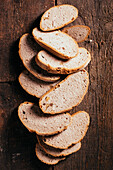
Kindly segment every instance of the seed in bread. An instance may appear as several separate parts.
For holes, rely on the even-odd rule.
[[[44,48],[58,57],[65,59],[69,59],[75,57],[78,53],[78,45],[76,41],[71,37],[67,34],[63,32],[59,31],[47,32],[47,33],[39,31],[37,28],[34,28],[32,33],[34,37],[34,38],[38,44]]]
[[[48,52],[43,50],[38,53],[35,59],[35,60],[37,64],[38,65],[43,69],[49,72],[49,73],[58,74],[68,74],[73,73],[82,68],[87,66],[87,63],[89,63],[91,59],[91,56],[89,52],[84,48],[79,48],[79,52],[77,56],[71,59],[67,60],[62,60],[49,53]]]
[[[77,25],[69,27],[62,29],[64,30],[61,30],[69,35],[79,43],[80,42],[82,42],[86,40],[91,31],[89,27],[88,26],[80,25]]]
[[[35,149],[36,155],[38,159],[44,163],[49,164],[47,165],[52,165],[56,164],[60,161],[65,159],[65,157],[61,158],[58,158],[57,156],[57,158],[47,154],[39,144],[40,143],[37,143]]]
[[[64,5],[55,6],[51,8],[44,13],[41,18],[40,27],[41,30],[46,31],[50,31],[61,28],[70,23],[74,21],[78,16],[78,12],[77,8],[74,7],[74,6],[66,4],[62,4]]]
[[[35,62],[35,55],[39,52],[41,48],[39,46],[34,40],[32,36],[31,36],[27,33],[25,34],[20,38],[19,45],[19,54],[22,61],[27,70],[31,73],[36,77],[39,79],[44,80],[42,81],[53,82],[61,78],[59,77],[61,76],[50,74],[47,72],[43,70],[38,66],[37,65]]]
[[[88,89],[89,81],[89,76],[87,71],[85,70],[81,70],[77,72],[69,75],[63,80],[51,89],[41,97],[39,101],[39,105],[41,109],[44,113],[53,114],[55,114],[65,112],[71,110],[73,107],[78,105],[83,99]],[[49,98],[48,99],[48,100],[45,99]]]
[[[50,155],[54,156],[55,157],[66,156],[76,152],[81,148],[81,142],[78,143],[71,146],[67,149],[62,149],[54,148],[50,146],[45,144],[40,138],[37,134],[37,139],[39,143],[42,147],[44,151]]]
[[[49,90],[61,81],[59,80],[58,80],[54,82],[45,82],[41,80],[40,80],[35,77],[29,72],[26,70],[22,72],[19,76],[19,82],[22,87],[25,91],[31,95],[35,96],[35,97],[39,98]]]
[[[35,132],[39,135],[50,135],[55,134],[62,131],[67,128],[67,126],[71,123],[71,119],[72,119],[70,114],[64,114],[66,113],[59,115],[47,115],[43,114],[37,105],[29,102],[23,102],[25,103],[21,103],[18,109],[18,115],[21,121],[26,128],[31,132]]]
[[[88,129],[89,123],[90,121],[89,114],[84,111],[80,111],[75,113],[72,115],[72,122],[68,128],[60,133],[53,136],[43,137],[42,138],[42,139],[44,143],[53,147],[62,149],[66,149],[73,144],[75,144],[81,141],[84,137]]]

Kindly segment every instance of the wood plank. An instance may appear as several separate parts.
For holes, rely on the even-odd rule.
[[[67,0],[57,0],[57,5],[64,4],[71,4],[78,8],[79,12],[79,16],[71,25],[79,24],[88,25],[91,29],[91,34],[88,38],[92,40],[92,43],[81,43],[80,46],[85,46],[91,53],[92,59],[87,69],[89,73],[90,77],[90,84],[88,92],[83,101],[80,105],[72,110],[71,113],[73,113],[78,110],[84,110],[90,113],[91,121],[90,127],[86,136],[82,142],[82,147],[79,152],[72,155],[59,167],[55,166],[55,170],[62,169],[66,169],[66,167],[73,170],[100,169],[104,170],[105,169],[110,170],[112,166],[112,138],[113,132],[112,119],[112,102],[113,100],[111,96],[112,92],[112,69],[113,71],[112,62],[113,55],[112,50],[113,35],[112,37],[113,30],[112,11],[113,5],[112,1],[101,1],[89,0],[83,1],[77,0],[79,1]]]
[[[23,33],[31,31],[34,26],[36,26],[39,21],[40,16],[45,10],[54,5],[54,0],[52,1],[31,0],[27,1],[19,0],[5,0],[1,2],[1,21],[2,25],[1,45],[2,49],[1,53],[0,82],[13,81],[15,82],[0,83],[0,154],[0,169],[7,170],[17,169],[28,170],[42,169],[45,170],[82,170],[97,170],[95,169],[104,170],[110,170],[112,166],[112,137],[113,133],[112,118],[112,100],[111,96],[112,92],[112,69],[113,71],[112,62],[112,45],[113,39],[112,34],[113,30],[112,11],[113,5],[112,1],[104,1],[86,0],[81,2],[80,0],[76,1],[72,0],[59,0],[55,1],[56,4],[62,4],[66,3],[71,4],[77,7],[79,11],[79,16],[75,22],[69,25],[81,24],[88,25],[91,29],[91,34],[88,38],[92,40],[92,43],[85,42],[80,44],[80,46],[84,46],[91,52],[92,60],[87,69],[90,76],[90,84],[88,92],[83,101],[79,106],[73,109],[70,113],[80,110],[85,110],[90,114],[91,120],[90,128],[82,142],[82,147],[80,151],[67,157],[67,159],[54,166],[49,166],[40,162],[36,157],[34,151],[36,140],[35,134],[29,133],[19,120],[17,113],[17,108],[20,103],[24,101],[39,102],[36,98],[30,96],[21,88],[17,80],[18,74],[22,71],[23,67],[18,55],[18,39]]]
[[[18,42],[21,35],[26,32],[31,32],[32,28],[38,26],[40,17],[44,11],[53,6],[54,6],[54,0],[50,1],[46,0],[41,1],[39,0],[31,0],[27,1],[19,0],[6,0],[0,1],[1,11],[1,18],[0,16],[1,22],[1,59],[0,64],[1,62],[0,73],[0,130],[0,170],[4,170],[8,169],[9,170],[15,169],[16,170],[20,169],[25,170],[44,169],[51,170],[51,167],[40,162],[37,158],[35,154],[35,149],[36,139],[35,134],[29,133],[27,129],[23,126],[19,119],[17,115],[17,109],[20,103],[24,101],[38,102],[37,98],[32,97],[25,92],[20,86],[17,80],[18,75],[24,68],[20,59],[18,55]]]
[[[5,1],[0,1],[1,11],[0,24],[1,22],[1,36],[0,34],[1,40],[1,59],[0,64],[1,62],[0,71],[0,82],[12,81],[16,79],[17,75],[20,73],[22,65],[18,55],[18,40],[22,34],[30,31],[34,26],[38,26],[40,17],[43,12],[54,5],[54,0],[51,1],[47,0],[39,1],[41,0],[31,0],[27,1],[21,0],[3,0]]]
[[[40,162],[37,158],[35,154],[35,146],[37,141],[36,139],[36,135],[29,132],[23,125],[20,121],[17,113],[18,107],[21,102],[28,101],[38,103],[38,99],[35,98],[26,93],[20,86],[18,82],[19,81],[16,81],[12,83],[1,83],[0,86],[0,92],[1,96],[0,101],[1,101],[0,106],[0,169],[2,170],[6,170],[6,169],[10,170],[14,169],[16,170],[20,169],[25,170],[33,170],[37,169],[52,170],[50,166],[47,165]]]

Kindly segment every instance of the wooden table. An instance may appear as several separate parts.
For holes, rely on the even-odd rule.
[[[112,114],[113,108],[112,97],[112,60],[113,56],[112,49],[113,35],[112,37],[113,29],[113,17],[112,13],[113,5],[113,1],[107,0],[66,0],[26,0],[6,0],[0,1],[1,9],[1,33],[0,38],[1,36],[0,79],[0,144],[0,170],[66,170],[112,170],[112,140],[113,130],[112,121],[113,117]],[[49,166],[40,162],[35,155],[35,150],[36,139],[35,134],[31,134],[21,123],[17,115],[17,109],[20,103],[24,101],[29,101],[38,102],[38,99],[30,96],[21,88],[18,82],[18,75],[24,68],[18,54],[18,43],[19,39],[23,33],[30,32],[39,23],[40,17],[44,11],[55,5],[63,4],[65,3],[71,4],[78,8],[79,12],[79,16],[75,22],[69,25],[81,24],[88,25],[91,29],[91,33],[88,41],[78,45],[86,47],[90,51],[92,58],[91,62],[87,67],[90,77],[90,83],[88,92],[82,103],[71,111],[71,113],[80,110],[85,110],[90,114],[91,120],[89,129],[85,137],[82,142],[82,148],[78,152],[67,157],[67,159],[54,166]]]

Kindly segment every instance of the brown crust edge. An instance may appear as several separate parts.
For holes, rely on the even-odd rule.
[[[22,75],[26,70],[25,70],[21,72],[18,78],[18,80],[22,88],[29,94],[35,97],[40,98],[42,96],[35,95],[34,93],[34,95],[25,89],[22,84],[20,80],[20,78]],[[30,72],[30,74],[31,74],[31,73]],[[39,80],[40,80],[40,79],[39,78]],[[42,81],[42,80],[41,79],[41,81]],[[58,80],[57,79],[57,81],[58,81]],[[51,83],[52,83],[52,82],[51,81]],[[54,82],[53,81],[53,83],[54,83]]]
[[[47,154],[51,155],[55,157],[66,156],[71,155],[73,153],[77,152],[79,149],[80,151],[81,146],[81,142],[77,142],[80,144],[79,148],[75,149],[77,150],[75,151],[73,151],[68,154],[62,154],[56,155],[52,154],[46,150],[44,146],[40,143],[39,137],[37,135],[37,139],[39,144]],[[75,146],[77,144],[76,142]],[[56,147],[55,149],[57,149]],[[67,149],[68,149],[68,148],[67,147]]]
[[[32,32],[32,34],[36,42],[41,46],[48,51],[52,53],[60,58],[64,59],[68,59],[76,57],[78,53],[78,48],[77,50],[77,54],[75,56],[69,57],[65,55],[64,55],[56,50],[52,47],[51,46],[46,44],[46,43],[41,41],[38,39],[37,38],[34,34],[34,30],[37,29],[38,32],[38,29],[36,28],[34,28]],[[77,42],[70,36],[64,32],[61,33],[66,34],[66,36],[68,36],[72,38],[79,49]],[[62,32],[60,30],[57,31]]]
[[[81,142],[81,139],[82,141],[85,136],[89,126],[90,122],[90,117],[88,113],[84,111],[79,111],[77,112],[75,112],[72,116],[72,117],[77,114],[79,114],[79,112],[84,112],[87,114],[88,118],[88,124],[86,126],[86,130],[85,128],[84,134],[80,140],[76,142],[71,144],[72,145],[69,145],[65,148],[59,148],[48,143],[43,140],[43,136],[42,138],[43,142],[48,145],[55,148],[62,149],[68,149],[69,146],[70,148],[70,146],[79,142]]]
[[[71,23],[78,17],[78,9],[72,5],[66,4],[62,4],[64,5],[60,5],[54,6],[50,8],[46,11],[44,13],[41,18],[40,25],[40,29],[43,31],[51,31],[59,29]],[[60,26],[56,28],[50,29],[46,29],[48,30],[43,29],[41,25],[43,17],[45,14],[46,13],[51,9],[57,7],[62,6],[66,6],[66,5],[74,7],[76,10],[77,14],[76,18],[75,16],[74,19],[69,21],[69,22],[66,23],[61,25],[62,26]]]
[[[40,98],[40,96],[34,95],[25,89],[22,84],[20,80],[20,78],[25,71],[25,70],[21,73],[20,74],[18,78],[18,80],[22,88],[29,94],[38,98]]]
[[[80,66],[75,68],[76,69],[66,69],[65,67],[60,69],[57,71],[57,66],[56,68],[46,64],[40,60],[39,56],[42,51],[43,51],[45,50],[41,50],[37,55],[35,58],[36,64],[39,66],[43,69],[49,72],[49,73],[58,74],[69,74],[73,73],[82,68],[86,65],[87,61],[89,65],[90,59],[91,61],[91,56],[89,52],[89,56],[85,62],[85,63]],[[88,51],[88,50],[84,48],[84,49]],[[81,46],[80,48],[82,48]]]
[[[64,32],[69,29],[73,27],[83,27],[88,29],[88,32],[84,39],[80,41],[75,41],[78,43],[85,41],[88,37],[91,32],[91,31],[90,27],[83,25],[75,25],[73,26],[67,27],[63,29],[62,28],[62,32]],[[67,34],[68,34],[68,33],[67,32]]]
[[[44,136],[53,135],[63,131],[63,130],[67,129],[67,128],[72,122],[72,117],[70,123],[69,122],[68,126],[64,126],[64,128],[51,133],[41,133],[35,130],[30,129],[29,127],[25,125],[25,124],[21,118],[20,113],[19,115],[19,110],[21,106],[21,105],[29,103],[29,104],[33,104],[35,103],[24,101],[26,102],[21,103],[18,108],[18,116],[23,125],[32,133],[34,132],[38,135]],[[69,115],[70,118],[72,116],[68,113],[65,113]]]
[[[46,162],[45,163],[43,159],[40,159],[39,155],[38,157],[37,148],[37,143],[35,147],[35,152],[38,159],[42,162],[49,165],[54,165],[58,163],[60,161],[65,160],[65,158],[58,158],[61,159],[55,162],[57,163],[50,164]],[[43,148],[42,147],[42,149],[43,149]],[[44,150],[44,152],[45,152],[45,151]]]
[[[52,77],[50,78],[44,78],[44,77],[39,75],[38,72],[36,75],[32,70],[28,69],[30,68],[25,65],[27,64],[25,64],[20,52],[20,47],[21,49],[20,45],[21,47],[21,41],[24,36],[28,36],[29,34],[30,33],[26,33],[22,35],[19,41],[19,51],[18,52],[21,60],[26,69],[33,75],[37,78],[43,81],[50,82],[54,82],[60,79],[60,76],[57,77],[52,79]]]
[[[83,71],[87,73],[87,84],[86,89],[84,93],[84,94],[81,99],[76,105],[70,107],[70,108],[57,112],[53,112],[55,113],[51,112],[52,113],[48,112],[44,111],[41,107],[41,102],[42,98],[48,94],[50,92],[56,88],[58,87],[56,86],[58,86],[62,83],[67,80],[70,75],[71,77],[71,74],[69,75],[63,80],[55,86],[48,91],[43,95],[42,96],[39,101],[39,105],[40,109],[44,112],[42,113],[51,114],[58,114],[69,111],[76,106],[80,104],[87,92],[89,84],[89,76],[88,72],[84,69],[83,69],[79,71]]]

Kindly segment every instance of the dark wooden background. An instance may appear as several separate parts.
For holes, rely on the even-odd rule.
[[[112,115],[113,111],[112,94],[112,69],[113,71],[112,63],[113,53],[112,49],[113,37],[113,0],[55,0],[10,0],[0,1],[1,15],[0,19],[1,29],[0,36],[1,40],[0,73],[0,170],[66,170],[110,170],[113,168],[112,163],[112,148],[113,140],[112,142],[113,128],[112,121],[113,117]],[[30,32],[33,28],[39,24],[40,17],[44,11],[55,5],[63,4],[65,3],[71,4],[78,8],[79,12],[79,16],[75,22],[69,25],[81,24],[88,25],[91,29],[91,33],[89,37],[90,42],[88,41],[78,45],[80,46],[84,46],[90,51],[92,58],[91,62],[87,68],[90,76],[90,83],[88,92],[83,101],[80,105],[71,111],[71,114],[78,110],[85,110],[90,114],[91,120],[90,126],[86,136],[85,137],[82,142],[82,148],[78,152],[67,157],[67,159],[54,166],[49,166],[42,163],[36,158],[34,148],[35,148],[36,140],[35,134],[31,134],[21,123],[17,115],[17,109],[20,103],[24,101],[28,101],[39,102],[36,98],[30,96],[21,88],[18,82],[18,75],[24,68],[18,56],[18,42],[23,33]]]

